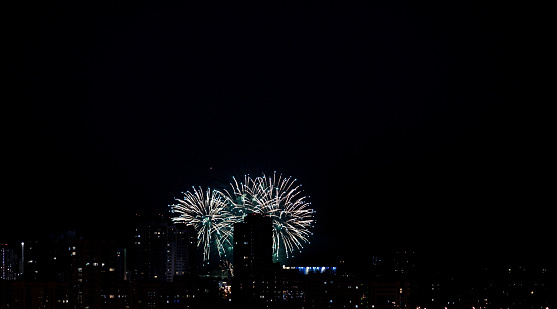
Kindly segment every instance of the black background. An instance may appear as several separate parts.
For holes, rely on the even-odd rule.
[[[539,104],[550,101],[542,34],[538,9],[455,2],[450,4],[384,3],[290,3],[185,5],[172,2],[55,3],[19,4],[5,9],[3,72],[4,78],[2,125],[4,174],[1,239],[35,238],[47,232],[77,229],[107,237],[117,237],[128,228],[136,212],[167,213],[173,198],[195,186],[212,186],[229,182],[232,176],[277,172],[297,178],[317,211],[315,236],[304,252],[306,259],[323,259],[342,254],[407,247],[441,259],[459,257],[478,259],[548,259],[552,223],[550,184],[551,179],[549,117]]]

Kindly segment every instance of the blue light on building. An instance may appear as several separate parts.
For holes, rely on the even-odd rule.
[[[283,269],[290,270],[296,270],[300,273],[305,275],[310,274],[319,273],[324,274],[322,273],[331,274],[336,274],[336,271],[337,267],[330,267],[322,266],[318,267],[304,266],[306,267],[287,266],[283,265]]]

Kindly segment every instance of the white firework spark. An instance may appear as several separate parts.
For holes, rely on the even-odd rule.
[[[246,175],[243,182],[238,183],[235,178],[231,192],[225,191],[228,199],[234,206],[238,213],[260,213],[272,218],[273,226],[273,258],[278,259],[282,256],[291,257],[295,251],[301,251],[304,243],[308,242],[308,238],[311,234],[310,230],[314,222],[313,215],[315,211],[309,208],[310,204],[300,189],[301,185],[295,184],[296,179],[282,177],[275,172],[272,176],[267,177],[264,173],[261,177],[252,178]]]
[[[315,211],[308,207],[312,204],[307,201],[307,197],[302,195],[301,184],[296,184],[297,180],[290,177],[284,177],[274,172],[272,176],[267,177],[264,173],[261,177],[253,177],[246,175],[242,181],[238,182],[234,177],[231,185],[231,191],[225,190],[208,189],[204,191],[193,187],[193,192],[185,192],[183,199],[175,199],[178,203],[170,205],[172,212],[180,214],[172,221],[193,225],[198,233],[198,247],[203,247],[203,257],[205,261],[209,260],[212,245],[216,246],[219,258],[223,257],[228,249],[232,247],[233,227],[234,223],[242,222],[245,215],[252,213],[258,213],[271,217],[273,226],[273,255],[275,260],[291,257],[294,253],[303,249],[304,243],[309,243],[308,239],[315,221],[313,217]]]
[[[226,248],[232,246],[232,233],[233,223],[237,222],[239,218],[229,211],[229,205],[226,199],[220,191],[208,189],[204,192],[201,188],[197,189],[193,186],[193,192],[185,192],[182,199],[176,199],[176,204],[170,205],[172,212],[179,213],[179,216],[171,219],[176,223],[184,223],[189,225],[193,225],[198,233],[198,247],[203,247],[203,257],[205,261],[210,259],[211,244],[215,243],[219,257],[225,254]]]

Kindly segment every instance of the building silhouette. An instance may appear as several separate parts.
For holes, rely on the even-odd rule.
[[[265,271],[272,265],[272,222],[270,217],[258,214],[250,214],[244,218],[244,222],[234,224],[234,252],[235,276],[252,276]]]
[[[133,248],[134,261],[133,276],[135,281],[150,281],[173,282],[175,276],[196,274],[197,264],[197,250],[196,246],[197,234],[193,227],[180,224],[173,225],[160,216],[146,219],[138,220],[135,230]]]
[[[273,299],[274,293],[272,252],[272,218],[259,214],[250,214],[245,217],[243,223],[238,223],[234,224],[234,232],[233,236],[234,252],[233,256],[234,264],[234,277],[232,283],[232,300],[237,307],[252,308],[262,308]]]
[[[174,225],[160,218],[140,220],[122,240],[77,237],[74,231],[32,241],[0,243],[0,308],[224,308],[321,308],[325,309],[346,308],[363,309],[418,308],[551,308],[555,301],[554,269],[541,263],[486,264],[479,268],[475,265],[432,266],[427,255],[418,256],[414,251],[394,250],[375,257],[362,251],[361,256],[340,258],[330,264],[296,265],[281,265],[272,262],[272,221],[268,216],[253,214],[234,226],[234,277],[225,279],[226,275],[196,275],[196,252],[196,233],[192,227]]]

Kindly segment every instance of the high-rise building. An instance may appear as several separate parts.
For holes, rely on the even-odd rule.
[[[271,284],[273,275],[272,250],[272,218],[258,214],[250,214],[244,218],[244,222],[234,224],[234,280],[232,286],[232,300],[239,307],[251,307],[258,308],[263,306],[273,298],[274,284]]]
[[[134,280],[145,281],[150,280],[161,281],[165,278],[166,268],[166,254],[167,246],[166,238],[167,226],[165,222],[161,221],[157,222],[152,221],[148,222],[140,222],[136,227],[134,245],[135,261],[136,259],[135,268]]]
[[[117,262],[116,245],[115,241],[105,240],[95,240],[83,239],[77,241],[77,251],[76,256],[77,258],[76,269],[78,293],[78,304],[83,304],[84,307],[90,306],[92,308],[100,308],[106,301],[103,295],[115,294],[117,278],[116,268]]]
[[[141,221],[137,224],[135,229],[133,253],[135,254],[134,276],[134,280],[139,281],[150,281],[173,282],[175,276],[194,274],[196,273],[196,243],[197,235],[193,227],[179,224],[174,226],[160,217]]]
[[[234,226],[234,255],[235,275],[240,276],[248,276],[265,271],[272,265],[272,218],[258,214],[250,214],[244,218],[244,223],[236,223]]]
[[[19,276],[20,260],[17,255],[15,251],[6,244],[0,244],[0,279],[7,280],[16,280]]]
[[[51,261],[49,254],[49,248],[48,244],[44,241],[32,240],[34,241],[26,241],[24,251],[24,270],[23,279],[33,281],[46,281],[50,279],[48,275],[49,269],[49,261]]]
[[[177,224],[168,227],[168,244],[169,244],[167,252],[167,277],[171,282],[173,276],[178,276],[192,274],[196,274],[196,258],[197,246],[196,244],[197,234],[193,226],[190,226],[182,224]]]

